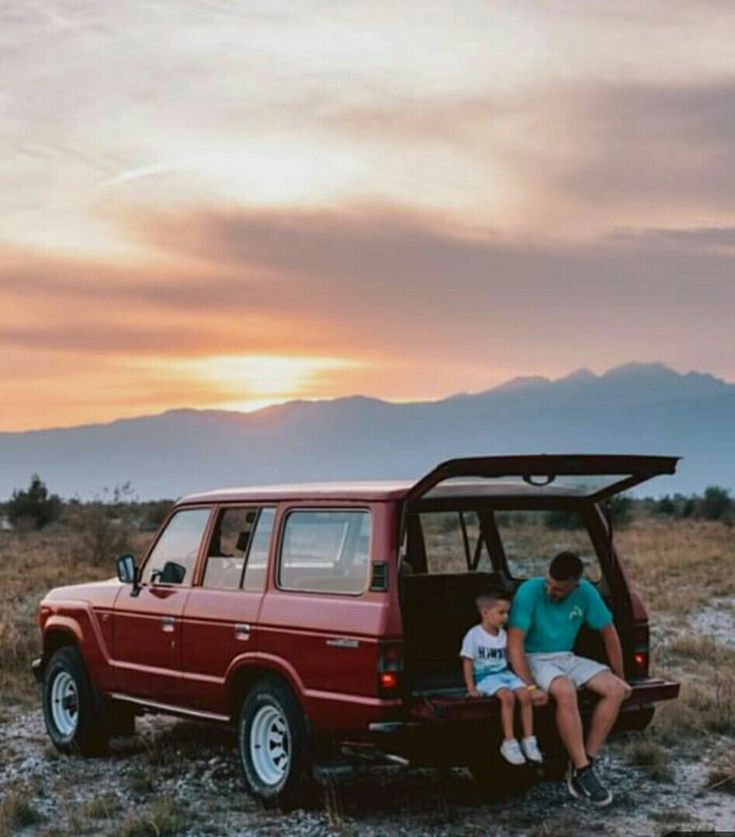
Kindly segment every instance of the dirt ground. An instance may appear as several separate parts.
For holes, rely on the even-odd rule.
[[[108,757],[88,760],[58,756],[48,743],[39,709],[17,714],[6,713],[2,725],[3,754],[0,769],[0,788],[18,788],[8,799],[21,809],[5,828],[8,833],[47,835],[84,834],[140,835],[149,834],[216,835],[476,835],[656,835],[674,830],[731,830],[735,825],[735,795],[706,788],[708,763],[733,742],[723,738],[713,744],[713,752],[697,752],[683,747],[672,752],[669,775],[655,779],[646,767],[629,764],[625,742],[611,745],[600,768],[616,795],[612,807],[601,812],[570,798],[563,783],[541,783],[522,795],[497,803],[478,802],[469,774],[462,770],[443,771],[395,768],[362,769],[337,776],[321,775],[321,793],[312,810],[284,813],[262,810],[244,792],[236,766],[231,735],[219,727],[153,718],[141,719],[136,737],[116,740]]]
[[[494,803],[479,801],[467,770],[436,771],[401,767],[322,771],[313,807],[288,813],[262,810],[244,791],[236,763],[231,732],[221,727],[153,717],[139,718],[135,737],[114,740],[108,757],[87,760],[59,756],[49,743],[38,702],[31,690],[26,660],[34,645],[32,615],[38,592],[26,590],[26,575],[7,573],[0,623],[5,619],[0,717],[0,834],[48,835],[92,834],[134,837],[145,835],[510,835],[607,835],[656,837],[676,831],[735,831],[735,597],[732,586],[735,557],[731,528],[657,530],[648,524],[620,533],[628,565],[650,610],[656,673],[682,682],[681,698],[663,707],[649,731],[612,741],[601,761],[601,771],[616,796],[612,806],[600,812],[570,798],[563,783],[539,783],[520,796]],[[662,574],[677,577],[676,585],[661,583]],[[36,581],[47,589],[57,578]],[[6,549],[6,571],[13,553]],[[676,556],[670,543],[681,545]]]

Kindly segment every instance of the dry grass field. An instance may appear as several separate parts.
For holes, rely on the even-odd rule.
[[[0,533],[0,755],[0,835],[15,833],[57,835],[71,832],[132,837],[148,834],[468,834],[529,835],[582,834],[599,829],[599,819],[568,800],[560,786],[538,786],[521,798],[492,805],[472,799],[462,776],[418,771],[374,773],[342,786],[327,784],[323,809],[286,815],[260,812],[242,792],[227,731],[181,722],[147,720],[139,724],[139,735],[116,748],[109,759],[87,761],[57,757],[45,737],[29,665],[38,650],[39,637],[34,618],[37,602],[49,588],[78,581],[105,578],[114,573],[113,558],[101,566],[85,559],[85,542],[78,531],[57,525],[40,532]],[[682,682],[681,699],[661,707],[650,730],[613,744],[604,766],[616,787],[616,803],[605,819],[605,833],[662,835],[675,827],[735,826],[735,544],[732,527],[720,522],[664,519],[639,518],[617,532],[616,539],[634,583],[650,610],[654,648],[653,672]],[[535,547],[540,555],[573,542],[574,532],[548,532]],[[129,546],[140,555],[150,534],[135,533]],[[521,527],[513,534],[519,545],[540,536]]]

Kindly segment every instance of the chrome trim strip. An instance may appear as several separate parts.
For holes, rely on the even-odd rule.
[[[195,710],[130,696],[120,693],[113,692],[108,695],[114,699],[137,704],[147,708],[156,709],[174,714],[180,714],[210,720],[226,722],[230,722],[230,717],[226,715],[222,715],[202,710]]]

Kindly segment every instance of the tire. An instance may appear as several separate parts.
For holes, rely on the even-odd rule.
[[[268,677],[257,682],[245,697],[239,714],[237,730],[237,746],[240,765],[248,792],[266,807],[296,808],[306,801],[308,781],[310,777],[310,761],[308,727],[302,708],[290,689],[281,679]]]
[[[50,738],[58,751],[65,754],[79,754],[85,756],[98,755],[106,749],[109,733],[101,699],[91,682],[79,649],[75,646],[64,646],[54,653],[45,669],[43,683],[43,709],[46,728]]]

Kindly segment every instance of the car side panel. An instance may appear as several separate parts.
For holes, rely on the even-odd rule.
[[[196,587],[186,602],[182,618],[182,705],[219,714],[227,714],[229,702],[226,686],[227,673],[234,659],[243,654],[252,655],[258,648],[258,613],[263,593],[240,590],[212,590]]]

